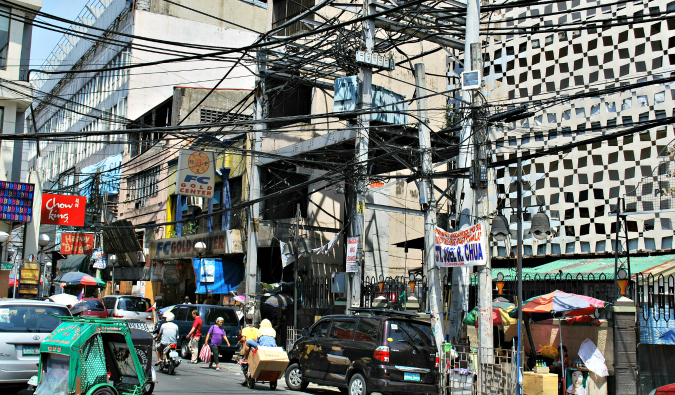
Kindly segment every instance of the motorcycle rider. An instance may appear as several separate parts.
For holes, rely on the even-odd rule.
[[[166,322],[162,324],[159,330],[158,336],[160,339],[160,344],[157,345],[157,352],[159,360],[154,365],[159,365],[160,361],[164,359],[166,355],[165,351],[169,349],[171,344],[177,344],[178,332],[178,326],[173,322],[175,318],[175,314],[169,312],[164,315]]]

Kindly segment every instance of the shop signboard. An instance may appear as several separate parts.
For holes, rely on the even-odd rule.
[[[211,258],[202,258],[201,261],[200,279],[198,280],[202,283],[213,283],[215,280],[215,259]]]
[[[435,237],[435,262],[437,267],[476,266],[481,266],[486,264],[488,251],[487,246],[487,239],[483,222],[479,223],[471,227],[455,232],[448,232],[436,226]]]
[[[42,203],[41,224],[62,225],[80,227],[84,226],[86,202],[86,197],[82,196],[47,194],[42,194]]]
[[[186,150],[180,150],[176,180],[176,194],[186,196],[197,196],[207,198],[213,198],[214,194],[216,173],[215,172],[215,162],[213,153],[200,151]]]
[[[359,242],[359,237],[348,237],[347,249],[346,268],[346,272],[350,273],[354,273],[358,272],[357,255],[358,246]]]
[[[28,223],[32,222],[33,212],[33,203],[35,187],[34,184],[1,181],[0,184],[0,220],[4,221]]]
[[[167,260],[187,258],[195,258],[199,256],[194,249],[194,245],[198,242],[205,242],[207,249],[203,256],[211,256],[229,254],[244,254],[241,235],[241,230],[226,230],[208,233],[165,239],[155,240],[150,242],[149,251],[150,258],[154,260]]]
[[[80,255],[89,255],[93,253],[94,241],[94,233],[62,233],[61,238],[60,253],[63,255],[69,255],[73,254]]]
[[[106,256],[103,249],[96,249],[95,251],[94,249],[92,256],[93,264],[93,268],[98,269],[105,269],[107,265],[107,261]]]

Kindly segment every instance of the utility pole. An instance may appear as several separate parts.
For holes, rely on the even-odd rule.
[[[517,358],[517,386],[518,390],[516,394],[520,394],[520,388],[522,384],[522,368],[524,360],[523,355],[522,330],[523,310],[522,312],[523,298],[522,259],[523,245],[523,239],[522,196],[523,192],[522,185],[522,159],[518,157],[517,162],[517,249],[517,305],[518,311],[517,315],[518,321],[517,327],[518,331],[518,336],[517,349],[518,353]]]
[[[257,265],[259,219],[260,209],[260,203],[255,203],[250,206],[249,212],[248,235],[246,255],[246,274],[245,281],[246,303],[247,307],[253,306],[254,310],[252,320],[255,325],[260,321],[259,313],[260,297],[257,293],[258,274]],[[250,157],[250,172],[249,201],[254,201],[260,198],[261,194],[260,189],[260,170],[258,164],[258,155],[262,150],[262,134],[267,125],[263,122],[254,124],[254,129],[252,133],[251,145],[252,153]],[[255,120],[263,120],[267,114],[265,110],[265,75],[266,67],[265,63],[264,46],[257,54],[258,73],[255,100]]]
[[[299,260],[300,256],[299,252],[300,240],[300,232],[299,227],[301,212],[300,204],[298,202],[296,210],[295,242],[294,251],[295,258],[294,267],[294,301],[293,305],[294,311],[294,328],[297,332],[298,324],[298,294]],[[283,268],[282,271],[283,274]]]
[[[347,311],[355,304],[360,303],[361,293],[361,284],[360,277],[364,269],[364,260],[363,248],[365,241],[364,227],[365,205],[365,195],[368,185],[368,175],[367,168],[370,119],[371,115],[368,111],[372,103],[372,67],[362,66],[360,71],[361,93],[361,109],[365,111],[358,119],[355,153],[357,163],[355,172],[357,180],[354,188],[352,188],[351,205],[350,209],[351,213],[349,232],[350,237],[359,237],[357,249],[357,260],[359,269],[358,273],[348,273],[347,290]],[[375,24],[373,19],[363,20],[362,27],[362,37],[364,41],[366,53],[372,53],[374,49],[375,33]],[[375,14],[375,5],[369,0],[364,0],[363,7],[363,16]],[[357,280],[353,281],[356,274]]]
[[[433,190],[431,175],[433,173],[429,123],[427,111],[425,67],[423,63],[418,63],[414,67],[417,103],[417,111],[419,126],[419,144],[421,159],[421,179],[419,183],[421,205],[424,212],[424,246],[425,270],[429,284],[429,306],[431,313],[431,323],[437,346],[440,355],[441,348],[444,341],[444,335],[441,314],[443,310],[442,305],[442,289],[440,277],[440,270],[435,264],[436,203]]]
[[[468,301],[469,267],[457,267],[452,269],[452,293],[449,322],[450,322],[450,339],[454,342],[463,340],[466,336],[462,323],[463,315],[469,311]],[[480,44],[479,30],[480,16],[480,0],[467,0],[467,6],[464,59],[464,71],[471,71],[474,64],[471,51],[472,44]],[[457,228],[459,229],[473,225],[476,211],[474,192],[468,180],[460,179],[457,183]],[[458,167],[473,167],[473,145],[471,140],[473,124],[467,110],[465,119],[460,136],[461,143],[457,163]],[[473,95],[468,91],[463,91],[462,100],[465,105],[469,103],[473,106]]]

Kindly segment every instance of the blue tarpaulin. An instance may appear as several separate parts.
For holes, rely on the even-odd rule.
[[[202,258],[193,258],[192,260],[195,273],[196,285],[197,283],[195,294],[227,294],[236,289],[243,279],[244,269],[242,259]],[[202,276],[201,274],[205,267],[211,267],[212,264],[213,270],[213,282],[201,282]],[[210,274],[205,278],[211,279]]]

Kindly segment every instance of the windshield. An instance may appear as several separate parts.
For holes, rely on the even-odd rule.
[[[66,307],[52,306],[16,305],[4,305],[0,307],[0,332],[41,332],[48,333],[53,331],[61,322],[60,318],[55,316],[71,316],[69,311]]]
[[[122,310],[136,312],[145,312],[149,309],[150,305],[149,303],[149,299],[143,298],[138,298],[120,297],[117,305],[117,309]]]
[[[233,310],[225,308],[208,308],[204,318],[204,323],[207,325],[214,325],[217,318],[221,316],[224,320],[223,325],[228,326],[238,326],[238,319],[235,312]]]
[[[418,346],[435,347],[435,342],[434,337],[431,331],[431,326],[428,324],[410,321],[396,320],[392,320],[389,324],[389,329],[388,333],[389,341],[412,344]]]
[[[41,381],[34,393],[36,395],[67,395],[68,393],[69,365],[70,361],[68,357],[63,355],[48,353],[44,362]]]
[[[91,299],[89,300],[82,300],[73,306],[72,310],[76,309],[80,311],[102,311],[106,310],[104,305],[101,300],[95,299]]]

